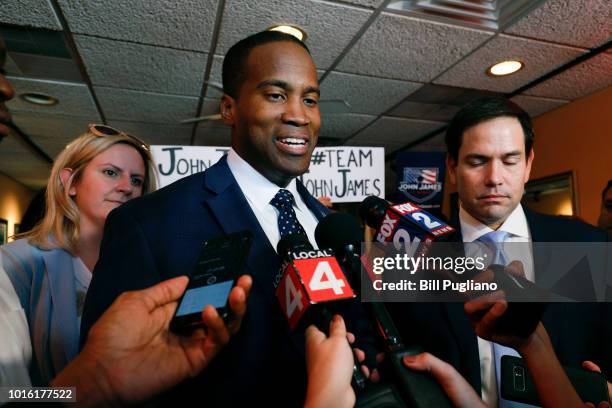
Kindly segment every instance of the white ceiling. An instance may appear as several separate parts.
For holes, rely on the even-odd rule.
[[[135,134],[153,144],[229,145],[230,130],[218,123],[179,125],[180,119],[215,113],[220,92],[205,84],[220,81],[223,54],[237,40],[278,23],[294,23],[304,28],[308,34],[307,42],[320,72],[323,99],[344,99],[351,105],[350,114],[323,114],[321,134],[324,143],[384,146],[388,154],[410,145],[412,149],[443,150],[443,136],[439,131],[462,104],[480,95],[510,93],[610,41],[612,34],[612,2],[605,0],[514,0],[510,3],[490,0],[461,0],[451,1],[415,0],[400,2],[377,0],[322,1],[316,0],[108,0],[88,1],[56,0],[1,0],[0,29],[27,28],[12,39],[14,43],[41,29],[59,32],[73,58],[12,49],[9,40],[9,60],[6,68],[18,93],[41,92],[56,96],[61,102],[53,107],[36,107],[17,98],[9,104],[15,123],[52,158],[89,123],[102,121]],[[604,52],[512,97],[534,117],[612,85],[612,52]],[[50,166],[15,136],[11,135],[0,144],[0,171],[33,188],[44,185]],[[445,15],[422,11],[441,3],[465,3],[477,9],[499,8],[485,13],[492,19],[481,25],[474,18],[452,19]],[[504,58],[519,58],[526,67],[516,75],[494,79],[485,74],[486,67]],[[428,134],[434,137],[418,142]]]

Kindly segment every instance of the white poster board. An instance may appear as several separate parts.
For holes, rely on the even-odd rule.
[[[385,176],[384,147],[356,147],[340,146],[315,148],[312,156],[309,171],[299,178],[311,194],[316,197],[327,196],[331,198],[333,202],[360,202],[369,195],[375,195],[384,199]],[[163,187],[183,177],[205,170],[216,163],[229,149],[229,147],[187,146],[167,146],[158,145],[150,147],[157,166],[159,179],[158,187]]]

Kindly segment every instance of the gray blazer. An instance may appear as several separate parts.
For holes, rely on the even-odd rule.
[[[30,370],[31,381],[34,386],[47,384],[77,355],[79,334],[76,306],[75,272],[73,265],[73,257],[63,249],[43,250],[28,243],[26,238],[0,246],[0,262],[9,278],[24,310],[28,322],[33,353],[33,358]]]

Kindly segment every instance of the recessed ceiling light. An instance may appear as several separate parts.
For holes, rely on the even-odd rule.
[[[504,76],[512,74],[518,71],[524,67],[524,63],[520,61],[516,60],[508,60],[497,63],[490,67],[486,71],[488,75],[497,77],[500,76]]]
[[[32,93],[25,93],[20,95],[20,98],[27,102],[31,103],[36,105],[51,106],[55,105],[59,103],[58,99],[49,95],[38,93],[30,92]]]
[[[301,41],[305,41],[307,37],[306,31],[297,26],[293,25],[278,25],[270,27],[266,30],[271,31],[279,31],[291,35],[295,37]]]

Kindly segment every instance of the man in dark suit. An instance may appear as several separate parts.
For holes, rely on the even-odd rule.
[[[458,233],[455,239],[463,242],[486,241],[487,237],[496,237],[495,242],[506,250],[522,246],[516,259],[522,263],[526,278],[536,283],[542,282],[544,272],[539,266],[542,260],[530,250],[532,242],[600,242],[606,240],[602,232],[582,222],[538,214],[523,208],[520,202],[534,160],[533,133],[529,116],[514,103],[501,98],[488,98],[475,101],[464,107],[452,120],[447,131],[446,142],[448,151],[447,162],[451,182],[456,185],[460,201]],[[407,341],[420,344],[458,369],[489,405],[511,406],[499,398],[497,366],[501,354],[507,354],[499,346],[476,336],[460,303],[415,304],[389,305]],[[549,305],[542,320],[551,338],[556,353],[562,364],[580,366],[584,360],[595,361],[610,378],[612,371],[611,339],[612,335],[612,315],[608,304],[558,304]]]
[[[190,176],[143,198],[126,204],[111,213],[107,220],[100,255],[86,300],[81,331],[81,342],[86,338],[89,328],[120,293],[150,286],[170,277],[191,273],[203,242],[211,238],[248,229],[255,235],[244,272],[253,276],[253,285],[240,332],[203,374],[175,390],[169,398],[197,401],[204,397],[208,406],[278,405],[289,406],[302,404],[305,393],[306,380],[303,333],[291,334],[274,294],[273,279],[281,266],[275,247],[287,230],[305,233],[314,245],[314,230],[319,220],[329,211],[313,197],[296,178],[308,169],[312,152],[316,144],[320,126],[318,78],[315,65],[306,46],[294,37],[279,32],[262,32],[240,41],[229,50],[223,63],[223,94],[220,110],[224,122],[232,127],[232,150],[205,172]],[[361,332],[363,328],[352,325],[349,316],[346,322],[350,330]]]

